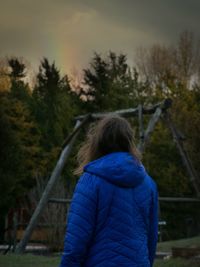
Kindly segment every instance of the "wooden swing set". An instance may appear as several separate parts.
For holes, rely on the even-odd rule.
[[[200,190],[198,182],[198,177],[196,172],[191,161],[184,148],[183,143],[184,138],[176,128],[174,124],[171,119],[170,115],[168,111],[172,104],[172,99],[166,99],[161,102],[151,106],[145,107],[140,104],[135,108],[125,109],[107,113],[95,113],[83,115],[79,116],[75,118],[75,126],[71,134],[67,138],[64,142],[62,151],[60,155],[56,165],[49,179],[45,189],[37,206],[25,230],[22,238],[16,247],[15,252],[19,254],[24,252],[27,245],[34,229],[36,227],[44,209],[48,203],[48,202],[65,203],[69,202],[71,200],[63,199],[55,199],[50,198],[51,192],[59,178],[70,155],[71,150],[74,143],[80,131],[85,125],[102,118],[106,115],[114,113],[126,118],[138,116],[139,128],[139,141],[138,148],[141,153],[143,153],[153,131],[160,118],[164,120],[172,135],[174,141],[181,156],[183,163],[187,170],[191,182],[197,197],[193,198],[159,197],[159,201],[186,202],[200,202]],[[144,129],[143,120],[143,115],[152,115],[149,121],[146,129]]]

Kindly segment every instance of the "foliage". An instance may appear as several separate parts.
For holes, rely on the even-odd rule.
[[[54,146],[61,145],[64,138],[64,134],[69,130],[70,121],[73,115],[73,110],[71,110],[72,107],[70,99],[70,87],[69,82],[67,76],[61,78],[59,72],[54,63],[50,64],[48,60],[45,57],[41,62],[41,63],[37,77],[37,83],[33,91],[33,112],[38,123],[42,134],[42,144],[45,148],[50,149]]]
[[[41,165],[39,159],[40,152],[39,141],[40,137],[35,122],[33,121],[28,107],[17,94],[13,94],[14,85],[17,85],[18,90],[26,88],[22,80],[12,80],[10,90],[2,91],[0,95],[0,152],[0,174],[1,178],[0,183],[0,198],[1,222],[3,222],[8,209],[17,205],[20,198],[22,198],[27,189],[34,185],[34,178]]]
[[[35,124],[31,121],[29,112],[22,102],[11,97],[10,94],[0,96],[0,151],[1,151],[0,156],[0,197],[1,223],[8,210],[8,209],[18,204],[18,200],[23,196],[27,189],[34,185],[34,177],[40,166],[38,160],[40,149],[38,145],[38,133]]]
[[[86,100],[85,105],[88,112],[108,111],[132,107],[137,105],[138,101],[141,96],[141,86],[145,87],[145,83],[141,84],[138,79],[138,74],[136,70],[137,69],[131,70],[127,63],[127,57],[123,54],[116,55],[114,52],[110,52],[104,60],[99,54],[95,53],[92,59],[90,64],[90,68],[84,69],[83,84],[84,85],[81,89],[80,95]]]

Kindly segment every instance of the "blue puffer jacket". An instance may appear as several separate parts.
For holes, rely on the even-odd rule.
[[[60,267],[132,267],[148,267],[152,266],[155,253],[157,239],[158,211],[156,185],[147,173],[143,165],[137,162],[131,154],[127,152],[114,152],[100,158],[91,162],[84,167],[84,173],[80,178],[76,186],[69,212],[64,247],[64,252],[62,256]]]

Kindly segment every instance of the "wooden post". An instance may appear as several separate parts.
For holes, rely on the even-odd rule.
[[[49,196],[55,184],[60,176],[66,162],[70,154],[72,146],[79,132],[75,132],[77,133],[70,139],[70,143],[64,148],[54,169],[50,178],[43,193],[41,198],[33,214],[21,240],[17,246],[15,252],[19,254],[24,252],[26,246],[29,240],[34,229],[37,224],[40,217],[48,201]],[[76,121],[75,130],[78,126],[80,131],[80,124],[85,123],[84,122]]]
[[[12,241],[13,245],[12,252],[14,252],[16,247],[17,241],[17,233],[18,223],[17,212],[14,212],[13,219],[13,228],[12,239],[13,243]]]
[[[51,203],[60,203],[64,204],[71,203],[71,199],[56,198],[49,198],[48,202]]]
[[[149,122],[146,130],[144,135],[144,139],[142,143],[141,141],[138,146],[138,150],[142,153],[144,152],[145,146],[149,140],[150,136],[150,135],[154,129],[155,126],[159,119],[161,114],[162,114],[162,109],[160,106],[156,108],[156,110],[152,116]]]
[[[169,113],[166,112],[164,115],[164,120],[165,118],[166,123],[172,134],[174,140],[176,144],[182,159],[183,163],[185,166],[187,170],[190,177],[191,182],[197,195],[197,197],[200,197],[200,189],[199,189],[197,176],[192,164],[192,163],[186,153],[186,152],[183,147],[179,137],[178,134],[178,133],[172,121],[171,120]]]
[[[91,121],[91,114],[87,114],[78,126],[74,128],[74,129],[70,135],[65,139],[62,145],[62,148],[64,148],[71,140],[76,133],[79,132],[80,128],[82,128],[90,119]]]
[[[139,130],[139,136],[140,140],[139,138],[139,143],[138,147],[141,147],[144,141],[144,133],[143,118],[143,108],[141,104],[139,104],[138,107],[138,114]]]

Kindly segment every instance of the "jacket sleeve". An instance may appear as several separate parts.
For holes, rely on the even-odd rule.
[[[157,187],[154,183],[154,188],[152,194],[152,198],[150,210],[149,224],[148,243],[149,254],[150,266],[152,267],[153,265],[154,260],[155,256],[157,243],[158,237],[158,196]]]
[[[61,260],[60,267],[80,267],[84,261],[85,256],[86,258],[87,248],[89,247],[91,239],[94,233],[97,204],[97,186],[93,176],[85,172],[80,178],[77,184],[73,195],[71,204],[69,212],[64,243],[64,251]]]

